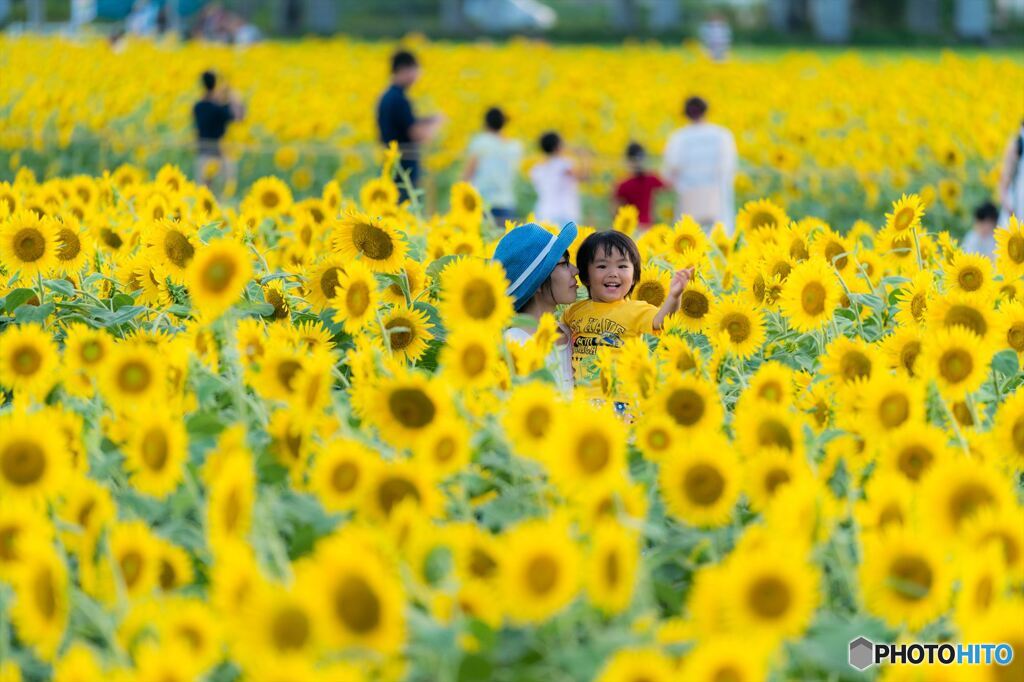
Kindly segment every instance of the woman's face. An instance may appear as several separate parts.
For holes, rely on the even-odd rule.
[[[550,277],[551,294],[556,304],[570,304],[576,302],[578,285],[577,279],[578,269],[569,261],[567,256],[563,256],[554,269]]]

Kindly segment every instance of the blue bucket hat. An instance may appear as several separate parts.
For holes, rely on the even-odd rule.
[[[514,299],[514,306],[517,312],[531,299],[539,287],[547,280],[562,257],[577,236],[577,228],[576,223],[570,222],[565,224],[556,236],[537,224],[530,223],[512,229],[501,239],[495,250],[494,259],[503,264],[509,284],[505,292]]]

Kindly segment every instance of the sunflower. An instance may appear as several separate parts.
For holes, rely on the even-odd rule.
[[[506,327],[514,312],[511,298],[504,293],[508,285],[503,267],[497,261],[463,257],[448,265],[441,273],[441,301],[439,309],[449,328],[458,328],[468,324],[479,325],[498,330]]]
[[[1013,658],[1005,665],[991,664],[981,669],[978,675],[972,678],[994,682],[1012,682],[1024,678],[1024,658],[1018,654],[1024,650],[1024,624],[1021,623],[1020,614],[1024,608],[1024,600],[1018,594],[1001,600],[990,607],[982,616],[964,624],[962,632],[963,642],[995,642],[1008,644],[1012,648]]]
[[[18,211],[5,219],[0,225],[0,265],[4,266],[9,274],[19,272],[23,278],[30,279],[49,274],[57,264],[61,245],[58,232],[58,224],[48,217],[41,218],[30,211]]]
[[[252,522],[256,483],[249,455],[243,453],[229,457],[221,466],[215,479],[209,482],[206,523],[209,544],[215,552],[237,540],[244,540],[250,529]]]
[[[935,531],[938,538],[956,538],[974,516],[987,509],[998,512],[1013,508],[1013,486],[992,466],[961,457],[950,457],[931,466],[921,482],[921,505],[930,511],[927,520],[930,528]]]
[[[919,197],[915,194],[908,195],[904,194],[901,198],[893,202],[892,211],[886,214],[886,228],[897,234],[903,234],[921,226],[921,220],[924,214],[924,206]]]
[[[993,547],[999,550],[1000,557],[1008,570],[1019,581],[1024,575],[1024,510],[1019,506],[1013,506],[1008,509],[998,510],[990,507],[981,510],[965,522],[962,535],[965,539],[966,547],[973,551],[983,551],[987,548]]]
[[[794,329],[803,332],[808,332],[820,328],[830,320],[839,304],[842,292],[833,271],[822,259],[813,258],[796,265],[783,286],[779,301],[781,310],[789,320]]]
[[[189,268],[187,275],[187,285],[193,304],[199,313],[208,319],[214,319],[230,308],[240,297],[253,274],[252,259],[247,249],[237,242],[226,238],[212,241],[198,250]]]
[[[736,412],[733,426],[739,451],[745,457],[754,458],[764,449],[777,448],[795,454],[802,454],[804,444],[803,419],[786,406],[762,402],[758,403],[746,402]]]
[[[292,311],[291,304],[288,299],[287,294],[281,280],[274,280],[260,287],[265,301],[272,306],[272,311],[264,315],[264,318],[271,321],[290,320]]]
[[[762,311],[750,309],[738,296],[734,295],[719,300],[710,316],[707,328],[713,339],[739,358],[747,358],[754,354],[764,343],[766,335]]]
[[[538,521],[526,521],[506,532],[503,539],[504,555],[500,577],[501,593],[505,596],[510,619],[517,624],[525,625],[544,622],[561,611],[573,601],[580,587],[581,560],[580,551],[566,524],[558,520]]]
[[[971,553],[958,568],[960,583],[956,601],[956,620],[963,628],[982,619],[993,606],[1004,598],[1008,584],[1006,568],[999,548],[989,545],[982,550]]]
[[[404,276],[409,295],[409,300],[416,300],[425,287],[426,283],[426,274],[423,265],[419,262],[410,258],[406,258],[399,276]],[[382,301],[386,303],[399,304],[407,302],[402,285],[393,281],[382,290]]]
[[[942,429],[936,426],[919,421],[909,423],[893,432],[886,446],[881,451],[879,466],[882,471],[900,475],[912,483],[919,483],[935,465],[951,459],[952,453],[948,445],[948,436]]]
[[[715,386],[704,380],[692,375],[686,376],[674,376],[670,375],[648,402],[647,411],[668,416],[676,426],[688,434],[717,429],[722,419],[722,404]]]
[[[775,496],[786,486],[808,475],[809,471],[803,461],[794,457],[784,449],[768,447],[761,450],[757,457],[750,460],[745,464],[743,473],[745,479],[743,489],[753,510],[762,511],[768,507]]]
[[[368,416],[378,427],[385,438],[399,446],[412,446],[418,437],[424,434],[442,418],[449,413],[450,402],[438,381],[416,372],[406,371],[382,380],[375,390],[376,396],[374,408]]]
[[[799,635],[806,629],[821,599],[820,585],[821,577],[816,567],[811,563],[794,559],[793,553],[799,553],[798,547],[786,547],[786,552],[781,544],[754,550],[738,551],[731,558],[726,581],[727,587],[726,619],[734,623],[738,631],[775,640]]]
[[[610,656],[596,677],[594,682],[671,682],[678,679],[678,672],[671,658],[657,649],[651,648],[635,648],[633,649],[620,649]]]
[[[865,536],[864,558],[860,567],[860,581],[867,609],[882,618],[893,628],[904,624],[912,630],[917,630],[937,617],[947,609],[952,587],[952,578],[941,545],[908,529],[894,527],[887,532]]]
[[[908,327],[922,324],[926,322],[930,302],[934,294],[934,275],[928,271],[923,271],[915,274],[898,292],[896,296],[897,306],[896,319],[900,324]]]
[[[342,321],[345,332],[354,335],[366,327],[374,318],[378,310],[377,299],[377,282],[371,270],[362,261],[352,261],[338,277],[334,295],[330,305],[335,308],[335,322]]]
[[[374,333],[379,336],[389,349],[394,357],[400,358],[406,363],[412,364],[419,360],[427,350],[432,335],[426,314],[422,309],[399,305],[381,316],[381,329],[374,329]]]
[[[994,418],[992,431],[998,450],[1012,470],[1019,470],[1024,469],[1024,391],[1016,390],[998,409]]]
[[[99,378],[101,391],[110,405],[119,411],[142,403],[153,402],[166,395],[165,377],[166,370],[156,350],[141,344],[122,343],[113,345],[109,358],[104,364]]]
[[[452,185],[450,192],[450,199],[451,213],[458,223],[465,222],[471,225],[478,225],[483,217],[483,201],[478,191],[469,182],[458,182]]]
[[[812,258],[823,260],[842,276],[848,272],[853,261],[850,255],[854,251],[848,239],[830,229],[826,229],[820,232],[811,244],[810,254]]]
[[[132,597],[137,597],[148,593],[157,583],[159,570],[157,548],[158,542],[144,521],[130,521],[115,524],[111,530],[109,538],[110,554],[114,562],[116,573],[128,595]]]
[[[245,661],[255,663],[265,660],[311,657],[317,650],[321,634],[320,630],[322,623],[318,615],[318,596],[309,589],[310,568],[307,564],[299,570],[291,588],[269,583],[259,583],[244,611],[248,626],[240,633],[238,650],[240,658]]]
[[[584,574],[587,580],[586,588],[591,603],[606,614],[617,614],[625,610],[631,603],[636,584],[640,558],[639,543],[636,533],[613,521],[605,521],[598,524],[592,534],[585,562]]]
[[[556,425],[564,422],[564,405],[560,394],[554,386],[543,382],[535,381],[517,387],[511,392],[501,415],[501,421],[509,442],[515,452],[524,457],[537,457],[539,453],[546,452],[548,444],[552,441]]]
[[[10,610],[11,620],[15,626],[19,640],[34,647],[37,654],[45,660],[52,660],[61,641],[68,623],[70,606],[68,571],[64,562],[51,547],[40,541],[25,546],[25,555],[13,581],[15,600]]]
[[[373,272],[392,273],[398,271],[405,258],[407,247],[396,224],[390,218],[372,218],[366,214],[351,210],[344,216],[335,229],[332,236],[332,248],[345,263],[360,258]]]
[[[886,438],[898,429],[924,417],[926,386],[920,381],[909,380],[905,377],[879,372],[869,380],[860,396],[860,404],[856,413],[854,425],[863,429],[874,438]]]
[[[400,195],[398,188],[391,179],[384,177],[369,179],[360,189],[360,204],[367,211],[371,213],[378,213],[386,208],[396,206]]]
[[[644,456],[651,461],[661,462],[672,453],[677,451],[683,441],[684,431],[677,426],[674,419],[664,414],[646,414],[635,427],[635,442],[637,447]]]
[[[724,680],[731,682],[751,682],[768,679],[768,670],[771,652],[771,646],[761,639],[748,636],[726,635],[719,635],[708,638],[702,637],[700,643],[690,651],[684,661],[681,672],[672,678],[694,682],[720,682]]]
[[[440,364],[445,374],[457,388],[483,388],[493,385],[498,378],[496,368],[499,361],[498,348],[498,341],[495,334],[483,329],[471,326],[458,329],[448,336],[440,355]]]
[[[185,282],[185,276],[189,266],[195,256],[199,244],[197,231],[194,226],[169,219],[154,221],[143,233],[148,252],[152,255],[153,262],[176,283],[181,284]]]
[[[895,328],[894,333],[882,339],[880,346],[883,353],[887,358],[889,369],[895,370],[902,375],[913,377],[917,376],[915,369],[922,347],[924,336],[919,328],[915,325],[909,327],[903,326]]]
[[[53,528],[48,519],[31,500],[20,500],[11,498],[0,509],[0,580],[9,580],[27,559],[29,551],[37,544],[48,543],[52,540]]]
[[[291,191],[285,183],[273,176],[260,178],[251,186],[248,194],[242,202],[242,210],[253,211],[266,216],[277,216],[285,214],[290,210],[293,200]]]
[[[346,268],[341,259],[333,257],[327,257],[312,267],[304,278],[303,289],[307,301],[317,310],[322,310],[331,306],[338,291],[339,282]]]
[[[81,322],[67,325],[62,358],[68,379],[65,383],[65,388],[74,395],[90,396],[94,389],[94,376],[100,371],[113,348],[113,338],[102,329],[92,329]]]
[[[595,410],[589,405],[577,402],[569,406],[568,413],[555,425],[552,442],[558,443],[558,448],[550,448],[545,458],[552,480],[568,491],[598,483],[609,478],[622,476],[625,470],[627,429],[622,421],[612,418],[610,411]]]
[[[956,326],[946,329],[937,329],[926,339],[918,364],[921,368],[921,376],[935,380],[942,394],[954,399],[960,399],[977,390],[985,381],[992,356],[992,350],[986,343],[979,343],[977,336],[965,327]]]
[[[636,286],[632,294],[634,300],[643,301],[658,308],[662,305],[667,297],[671,275],[668,272],[655,266],[649,266],[643,270],[643,276]]]
[[[79,273],[86,264],[91,262],[95,249],[91,232],[82,228],[80,222],[76,219],[68,217],[55,224],[57,232],[58,246],[56,256],[55,271],[68,275]]]
[[[10,325],[0,335],[0,385],[14,391],[16,394],[43,400],[57,380],[58,351],[51,337],[39,325],[33,324]]]
[[[161,591],[167,593],[186,586],[192,583],[194,579],[194,571],[189,553],[184,549],[166,540],[160,539],[157,544],[157,552],[158,572],[157,585]]]
[[[736,234],[745,234],[748,239],[760,242],[773,239],[775,232],[784,228],[790,221],[784,210],[768,199],[763,199],[754,201],[749,201],[741,208],[736,217]]]
[[[995,284],[995,275],[991,261],[987,256],[957,252],[951,262],[947,263],[943,269],[943,279],[946,291],[991,297]]]
[[[448,477],[462,471],[468,466],[471,456],[470,432],[464,422],[456,417],[452,416],[442,420],[429,430],[416,444],[415,453],[418,458],[430,464],[434,475],[440,477]]]
[[[741,398],[744,402],[752,401],[762,401],[782,405],[790,405],[793,399],[794,373],[792,369],[776,361],[768,361],[763,363],[749,380],[749,387],[743,394]]]
[[[376,554],[368,551],[353,551],[353,544],[345,541],[347,534],[343,531],[318,547],[315,556],[315,564],[309,584],[316,585],[319,596],[316,600],[318,620],[326,641],[334,647],[365,647],[387,654],[395,654],[402,648],[406,635],[405,610],[406,600],[400,579],[394,572],[391,566]]]
[[[684,339],[672,336],[668,336],[663,333],[656,351],[656,355],[661,362],[663,371],[668,374],[698,373],[701,366],[700,350],[692,349]]]
[[[704,330],[712,316],[715,305],[715,297],[707,285],[694,278],[688,283],[681,296],[679,310],[675,316],[684,329],[691,332],[700,332]]]
[[[927,257],[926,248],[922,246],[923,236],[918,238],[917,246],[915,246],[914,235],[908,232],[898,233],[885,227],[874,236],[874,248],[891,270],[897,274],[920,272],[915,254],[921,249],[922,261]]]
[[[669,456],[662,462],[659,477],[660,489],[668,511],[679,520],[692,525],[715,527],[728,522],[740,492],[739,473],[741,469],[738,459],[730,443],[720,435],[709,433],[700,435],[688,443],[686,449]]]
[[[378,461],[375,453],[359,443],[345,439],[335,439],[316,454],[310,472],[310,487],[319,499],[324,508],[332,512],[343,512],[357,507],[366,489],[367,482],[373,477],[372,469]]]
[[[822,359],[821,371],[832,378],[841,385],[847,385],[860,381],[870,379],[880,368],[881,362],[877,348],[861,339],[852,339],[841,336],[834,339],[825,349],[825,355]]]
[[[59,433],[55,433],[52,425],[44,413],[28,414],[17,410],[0,416],[0,491],[14,499],[34,500],[51,498],[59,492],[68,472],[69,458],[62,445]]]
[[[187,440],[184,423],[180,418],[164,411],[142,411],[135,415],[130,429],[131,437],[125,449],[125,466],[131,473],[131,484],[141,492],[159,498],[164,498],[175,490],[183,477],[185,463],[188,457]]]
[[[1013,280],[1024,276],[1024,222],[1016,216],[1010,216],[1007,226],[995,231],[997,269],[1003,276],[1004,280]]]
[[[1024,301],[1004,302],[996,316],[996,342],[1014,351],[1017,355],[1020,364],[1024,364]]]

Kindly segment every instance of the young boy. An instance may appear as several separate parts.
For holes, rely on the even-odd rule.
[[[693,274],[693,269],[676,271],[672,278],[668,296],[660,308],[643,301],[628,298],[641,276],[641,262],[638,248],[631,238],[621,232],[605,231],[592,234],[583,241],[577,253],[577,264],[580,279],[588,290],[589,298],[571,305],[564,313],[563,320],[572,332],[571,338],[573,366],[577,387],[594,380],[593,361],[600,346],[620,347],[627,339],[660,331],[665,318],[679,309],[680,297]]]
[[[994,233],[999,215],[998,210],[992,202],[986,201],[975,209],[974,216],[974,224],[972,228],[965,236],[961,244],[961,248],[964,252],[982,255],[994,260],[995,248],[995,242]]]
[[[537,202],[534,212],[537,221],[553,223],[560,226],[570,222],[579,222],[581,218],[581,202],[579,192],[579,181],[584,177],[573,160],[564,154],[564,146],[561,138],[556,132],[548,132],[540,137],[539,146],[547,158],[530,169],[530,177],[537,194]]]
[[[636,142],[630,142],[625,153],[631,176],[617,185],[614,195],[615,209],[625,205],[632,205],[637,208],[638,216],[638,228],[644,230],[652,225],[652,205],[655,192],[668,186],[657,174],[647,172],[645,166],[646,152],[643,146]]]

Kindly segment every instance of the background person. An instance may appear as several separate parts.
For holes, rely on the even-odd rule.
[[[234,168],[223,153],[221,142],[230,123],[244,118],[245,112],[244,105],[235,93],[225,86],[218,88],[218,77],[213,71],[207,70],[200,76],[204,95],[193,107],[193,115],[198,144],[196,176],[197,182],[205,184],[217,174],[226,185],[234,180]]]
[[[994,260],[996,244],[994,234],[999,214],[997,207],[991,201],[986,201],[977,207],[974,213],[974,223],[972,228],[965,236],[961,243],[961,250],[967,253],[983,255]]]
[[[420,74],[420,68],[416,57],[410,52],[402,50],[395,53],[391,60],[391,84],[380,98],[377,109],[377,121],[381,143],[386,147],[393,141],[397,141],[401,154],[399,164],[414,188],[418,185],[420,170],[420,147],[435,136],[443,119],[438,115],[417,119],[406,91],[416,82]],[[404,182],[399,179],[400,202],[409,198]]]
[[[649,228],[653,221],[652,211],[654,196],[657,191],[667,187],[666,183],[656,174],[648,172],[646,168],[646,151],[643,146],[636,142],[631,142],[628,146],[626,152],[626,160],[629,168],[630,176],[618,184],[615,190],[613,199],[616,209],[624,205],[631,205],[637,207],[638,217],[638,228],[643,229]]]
[[[1024,121],[1020,128],[1007,145],[999,186],[999,198],[1001,205],[1001,213],[999,219],[999,225],[1005,226],[1011,214],[1020,219],[1024,219]]]
[[[503,228],[506,220],[514,220],[516,216],[515,180],[522,157],[522,145],[516,140],[507,139],[502,133],[508,119],[500,108],[492,107],[486,111],[484,119],[484,130],[473,137],[468,147],[466,164],[462,178],[472,183],[489,207],[495,223]]]
[[[574,160],[566,154],[563,140],[558,133],[550,131],[543,134],[539,141],[539,145],[545,156],[544,160],[531,168],[529,174],[537,195],[537,201],[534,212],[537,221],[561,224],[580,221],[582,212],[579,185],[585,174]]]
[[[708,231],[717,221],[722,223],[728,236],[733,234],[735,219],[734,194],[735,175],[738,161],[735,141],[731,131],[721,126],[706,122],[708,104],[703,98],[692,96],[684,102],[683,112],[689,123],[672,133],[665,148],[663,176],[675,189],[677,197],[677,215],[690,215]]]

